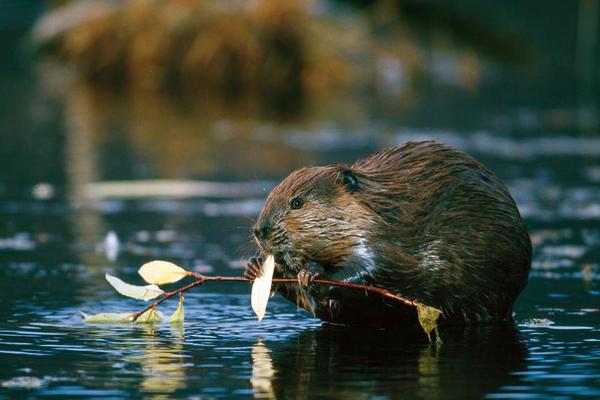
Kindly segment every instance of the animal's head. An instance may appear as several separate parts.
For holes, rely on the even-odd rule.
[[[348,167],[340,165],[334,166],[303,168],[293,172],[270,193],[256,223],[252,229],[257,243],[264,252],[275,255],[277,262],[294,273],[308,260],[318,261],[324,265],[335,266],[354,251],[351,247],[359,245],[362,239],[359,234],[358,224],[362,223],[365,215],[364,207],[355,199],[360,187],[359,177]]]

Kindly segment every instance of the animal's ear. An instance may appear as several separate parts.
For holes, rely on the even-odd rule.
[[[359,182],[357,177],[351,169],[347,168],[340,168],[339,173],[340,180],[341,184],[345,187],[348,192],[352,193],[356,192],[359,188]]]

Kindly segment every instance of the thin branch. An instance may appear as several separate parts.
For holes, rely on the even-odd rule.
[[[187,285],[176,290],[170,292],[166,292],[163,296],[142,310],[133,314],[131,317],[132,322],[136,321],[139,317],[141,315],[147,311],[151,309],[155,308],[160,304],[166,300],[178,294],[181,294],[194,287],[202,285],[205,281],[203,279],[197,278],[197,280]]]
[[[193,272],[187,274],[197,280],[172,292],[167,292],[159,299],[140,311],[132,314],[132,321],[136,321],[138,317],[147,311],[156,307],[164,301],[178,294],[181,294],[194,287],[202,285],[207,282],[246,282],[251,283],[253,280],[243,277],[204,276]],[[376,293],[384,297],[392,299],[403,303],[409,306],[416,307],[420,303],[392,293],[387,290],[377,287],[352,283],[347,282],[319,279],[315,279],[310,284],[319,284],[336,286]],[[300,284],[297,279],[291,278],[273,278],[272,283],[283,283]]]

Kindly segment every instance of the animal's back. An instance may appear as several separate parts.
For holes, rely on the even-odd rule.
[[[375,266],[368,278],[371,282],[443,310],[446,321],[469,321],[510,320],[513,303],[525,285],[530,268],[531,248],[529,237],[515,203],[507,189],[493,173],[463,152],[432,142],[419,142],[385,150],[352,165],[362,186],[360,190],[368,195],[358,197],[362,203],[379,217],[381,229],[370,230],[367,241]]]

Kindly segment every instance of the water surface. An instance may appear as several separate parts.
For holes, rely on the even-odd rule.
[[[228,109],[176,105],[159,98],[142,96],[125,99],[102,97],[77,84],[56,88],[38,74],[3,72],[0,105],[0,397],[101,397],[212,398],[308,398],[600,398],[600,265],[600,140],[596,126],[583,124],[575,107],[519,106],[504,108],[496,104],[482,106],[450,93],[441,100],[424,101],[414,109],[397,111],[361,100],[340,99],[332,108],[290,121],[235,116]],[[277,296],[271,301],[266,318],[259,324],[252,315],[246,284],[210,284],[187,294],[185,325],[83,325],[79,312],[129,312],[143,307],[141,303],[118,296],[102,278],[106,271],[138,285],[137,268],[150,259],[167,259],[204,274],[240,275],[244,259],[255,252],[248,232],[270,188],[296,166],[352,161],[382,147],[432,137],[464,149],[495,171],[508,185],[525,219],[534,244],[534,258],[530,281],[515,308],[516,329],[459,329],[446,332],[442,346],[430,345],[407,338],[401,331],[360,330],[326,326]],[[168,315],[176,305],[174,300],[161,307]],[[460,117],[447,110],[462,110]]]

